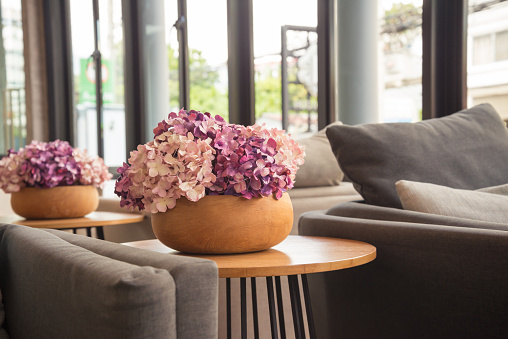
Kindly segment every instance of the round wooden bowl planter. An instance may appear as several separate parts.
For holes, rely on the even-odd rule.
[[[267,249],[280,243],[288,236],[291,230],[293,221],[293,209],[288,193],[284,193],[282,197],[278,200],[272,196],[249,199],[227,195],[211,196],[206,196],[196,202],[192,202],[184,198],[177,200],[176,207],[163,213],[153,214],[151,218],[153,230],[156,236],[162,243],[171,248],[182,252],[200,254],[226,254],[252,252]]]
[[[99,195],[96,187],[88,185],[76,185],[74,186],[61,186],[50,188],[45,188],[27,187],[21,188],[19,192],[15,192],[11,194],[11,205],[14,212],[19,215],[27,219],[52,219],[73,218],[82,217],[96,210],[99,203]]]

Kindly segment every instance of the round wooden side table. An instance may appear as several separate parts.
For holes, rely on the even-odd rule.
[[[76,234],[76,229],[81,228],[86,228],[87,234],[90,238],[91,234],[91,228],[95,226],[97,233],[97,237],[100,239],[104,239],[103,226],[126,224],[140,222],[144,220],[144,215],[132,213],[120,213],[96,211],[89,214],[83,217],[77,218],[53,219],[24,219],[17,215],[0,216],[0,223],[17,224],[37,228],[60,229],[72,229]]]
[[[246,279],[251,278],[252,299],[254,332],[256,338],[259,331],[255,277],[266,277],[266,279],[272,338],[277,338],[280,330],[281,337],[285,337],[284,324],[283,320],[280,276],[287,276],[288,280],[294,329],[296,338],[305,338],[304,321],[304,307],[306,312],[309,336],[315,339],[315,334],[310,297],[307,280],[307,274],[345,269],[365,264],[375,259],[376,255],[376,248],[369,244],[358,241],[334,238],[290,235],[286,240],[270,249],[264,251],[241,254],[217,255],[198,255],[181,253],[168,248],[156,239],[125,243],[124,245],[162,253],[167,253],[209,259],[217,263],[219,278],[226,278],[226,286],[228,339],[231,334],[231,278],[240,278],[241,304],[241,328],[242,338],[247,338],[247,316]],[[279,313],[279,329],[277,329],[276,300]],[[302,294],[300,290],[299,281],[301,280]]]

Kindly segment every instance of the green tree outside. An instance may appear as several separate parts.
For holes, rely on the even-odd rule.
[[[209,66],[201,51],[192,48],[189,50],[190,92],[190,107],[185,107],[186,110],[191,109],[198,110],[202,112],[209,112],[213,115],[221,115],[224,119],[228,120],[228,95],[227,91],[221,91],[217,86],[219,83],[219,75],[218,71]],[[178,61],[178,53],[168,45],[169,84],[170,107],[179,107],[179,102]]]

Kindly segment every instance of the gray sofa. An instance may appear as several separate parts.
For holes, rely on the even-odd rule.
[[[33,229],[25,226],[0,224],[0,338],[68,338],[216,338],[218,327],[217,319],[218,291],[217,267],[213,261],[151,252],[56,230]]]
[[[299,221],[299,233],[303,235],[328,236],[365,241],[377,247],[377,259],[362,267],[334,272],[309,275],[309,282],[318,338],[508,338],[508,293],[504,284],[508,278],[508,204],[492,207],[479,203],[490,194],[492,199],[504,202],[506,192],[485,193],[481,188],[508,184],[508,130],[491,106],[484,104],[446,117],[413,124],[396,124],[345,126],[337,127],[327,133],[341,168],[362,195],[364,201],[341,203],[325,211],[305,213]],[[403,179],[432,189],[406,193],[398,188]],[[479,198],[472,203],[467,200],[472,197]],[[493,219],[493,215],[499,215],[501,219]]]

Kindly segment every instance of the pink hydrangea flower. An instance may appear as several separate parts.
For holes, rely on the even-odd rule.
[[[91,185],[102,188],[106,181],[110,180],[112,176],[101,158],[88,156],[87,152],[70,146],[68,142],[57,140],[49,143],[34,141],[17,151],[9,150],[7,155],[0,160],[0,188],[7,193],[17,192],[22,187],[32,187],[49,188],[57,186],[84,185]]]
[[[257,125],[247,127],[227,123],[219,116],[212,118],[210,114],[192,110],[188,112],[182,109],[179,113],[173,112],[154,129],[154,140],[144,145],[140,145],[132,152],[127,164],[118,169],[120,176],[116,182],[115,193],[121,197],[121,206],[132,209],[146,210],[153,213],[164,212],[174,207],[181,196],[191,201],[197,201],[206,195],[230,195],[239,196],[249,199],[256,197],[274,195],[278,200],[282,194],[293,187],[298,166],[304,163],[305,151],[282,130],[270,129]]]

